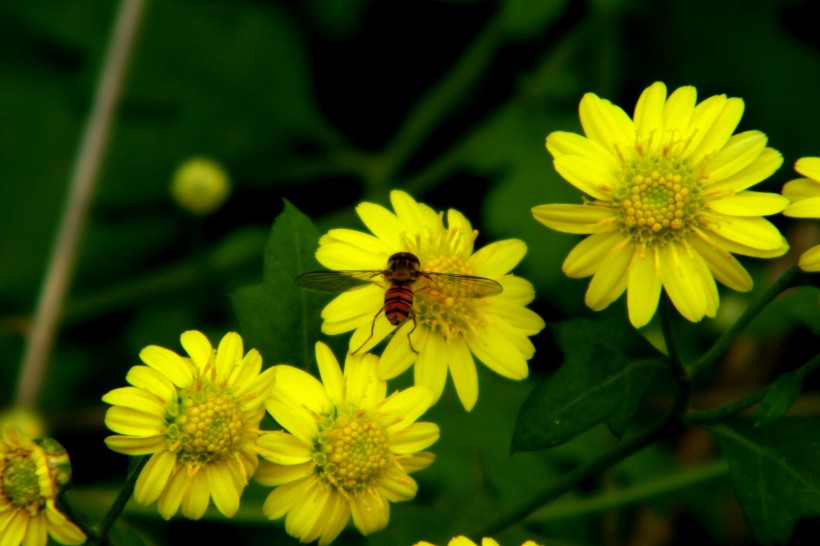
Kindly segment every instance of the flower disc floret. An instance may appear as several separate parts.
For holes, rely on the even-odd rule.
[[[148,346],[139,354],[145,365],[132,367],[127,376],[130,387],[115,389],[104,396],[103,400],[112,405],[106,415],[106,425],[119,435],[106,437],[106,443],[112,450],[131,455],[152,455],[137,480],[134,493],[135,501],[146,505],[158,500],[159,513],[168,520],[181,508],[186,518],[197,519],[202,516],[211,500],[224,515],[231,516],[238,510],[240,496],[258,463],[255,444],[259,434],[258,426],[264,414],[264,402],[273,387],[273,369],[262,372],[262,358],[255,349],[244,354],[241,337],[234,333],[225,334],[216,351],[202,332],[190,331],[182,334],[181,341],[189,357],[184,357],[159,346]]]
[[[756,130],[733,134],[744,111],[742,99],[713,96],[697,104],[694,87],[681,87],[667,97],[666,86],[658,81],[642,93],[632,118],[615,105],[590,93],[583,97],[579,112],[585,136],[555,131],[546,140],[557,172],[589,198],[582,205],[548,204],[532,208],[534,218],[556,230],[588,236],[569,253],[562,267],[566,275],[575,278],[593,276],[586,294],[586,305],[595,310],[604,309],[626,291],[629,319],[636,328],[647,324],[655,313],[662,287],[683,317],[693,322],[716,315],[719,300],[715,279],[738,292],[752,289],[752,279],[732,253],[769,259],[784,254],[789,246],[776,227],[762,217],[780,212],[789,202],[780,195],[747,190],[772,174],[783,162],[778,151],[767,147],[766,135]]]
[[[258,450],[263,459],[255,477],[261,484],[274,487],[262,509],[271,520],[285,517],[285,531],[304,542],[317,541],[322,546],[332,543],[351,519],[358,530],[364,535],[383,529],[389,521],[390,503],[409,500],[416,496],[417,484],[408,474],[427,467],[433,460],[433,454],[422,451],[438,440],[439,430],[434,423],[415,422],[429,407],[434,399],[432,393],[424,387],[414,387],[386,396],[386,382],[377,377],[378,358],[371,354],[347,356],[343,373],[335,357],[325,345],[317,342],[316,355],[322,382],[302,370],[286,365],[275,366],[276,380],[272,395],[266,404],[267,410],[285,430],[263,434],[258,440]]]

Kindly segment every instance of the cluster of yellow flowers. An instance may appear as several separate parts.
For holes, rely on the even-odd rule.
[[[305,542],[331,543],[351,520],[363,535],[387,526],[390,502],[412,500],[418,488],[410,474],[430,466],[435,456],[425,450],[440,438],[437,424],[416,421],[441,397],[449,372],[461,403],[469,411],[478,402],[477,360],[505,378],[524,379],[535,348],[529,338],[542,330],[546,323],[526,306],[535,298],[532,284],[510,273],[526,254],[526,244],[514,238],[474,249],[477,232],[459,211],[438,212],[401,191],[391,192],[392,210],[364,202],[356,210],[370,233],[335,228],[321,238],[316,259],[331,271],[372,280],[340,293],[322,312],[325,334],[353,332],[343,369],[326,344],[315,344],[320,379],[284,363],[264,370],[257,350],[245,351],[240,335],[228,332],[215,349],[203,333],[189,330],[180,337],[185,356],[155,345],[146,347],[125,378],[130,385],[107,393],[106,425],[116,434],[105,439],[111,449],[131,456],[151,455],[136,483],[133,497],[141,504],[157,503],[159,513],[167,520],[180,510],[187,518],[199,519],[211,503],[228,518],[238,510],[241,494],[251,478],[272,489],[262,509],[270,519],[285,518],[285,531]],[[748,190],[778,170],[783,159],[759,130],[733,134],[744,111],[741,99],[713,96],[697,104],[695,88],[681,87],[668,96],[664,84],[656,83],[642,93],[633,116],[591,93],[581,100],[580,116],[585,135],[553,132],[545,142],[558,172],[585,195],[583,205],[549,204],[533,207],[534,218],[553,229],[588,236],[569,253],[562,268],[569,277],[592,277],[585,299],[591,309],[602,310],[626,292],[629,319],[636,328],[647,324],[654,315],[662,287],[680,313],[691,322],[715,315],[719,304],[716,280],[737,291],[751,290],[752,278],[732,254],[769,258],[783,255],[790,247],[776,227],[762,217],[780,212],[793,217],[820,217],[820,158],[802,158],[795,167],[804,177],[787,183],[781,195]],[[8,434],[0,444],[0,545],[43,544],[46,531],[63,544],[80,543],[85,536],[54,507],[57,479],[50,473],[45,448],[17,434]],[[387,395],[387,382],[413,366],[416,386]],[[397,282],[385,265],[397,255],[410,264],[410,282]],[[807,271],[820,271],[820,244],[801,255],[799,265]],[[259,429],[266,410],[283,430],[266,432]],[[476,546],[468,538],[456,536],[449,546]],[[392,335],[380,357],[367,352]],[[482,546],[498,546],[487,537]]]

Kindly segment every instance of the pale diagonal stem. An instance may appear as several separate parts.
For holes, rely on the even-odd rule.
[[[80,239],[89,211],[94,188],[109,137],[114,112],[120,96],[126,67],[132,51],[136,33],[145,5],[145,0],[123,0],[119,9],[102,71],[97,85],[91,110],[86,123],[70,179],[68,194],[58,228],[46,275],[40,293],[24,356],[16,393],[16,401],[19,406],[34,407],[40,390],[44,370],[54,343],[58,319],[74,268]]]

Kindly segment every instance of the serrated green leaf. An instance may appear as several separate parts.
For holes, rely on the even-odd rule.
[[[768,389],[760,405],[758,416],[755,425],[760,426],[766,424],[775,420],[782,416],[791,406],[799,395],[802,388],[803,376],[795,372],[788,372],[780,375],[771,385]]]
[[[233,296],[233,306],[240,323],[241,331],[246,347],[254,347],[262,353],[265,362],[270,364],[287,363],[302,367],[313,361],[314,344],[320,337],[320,316],[326,297],[296,288],[293,283],[294,278],[305,271],[320,268],[314,256],[318,243],[319,233],[312,221],[286,200],[284,209],[274,222],[264,255],[264,279],[261,284],[244,287]]]
[[[517,419],[512,446],[513,452],[541,449],[560,445],[603,421],[615,435],[621,435],[626,431],[644,393],[657,376],[668,369],[665,358],[633,330],[598,321],[579,319],[567,321],[553,325],[555,337],[565,356],[563,366],[539,385],[524,403]]]
[[[745,421],[704,427],[715,436],[729,465],[734,488],[750,527],[761,544],[781,544],[787,541],[797,520],[820,515],[820,420],[809,418],[783,418],[776,423],[757,427]]]

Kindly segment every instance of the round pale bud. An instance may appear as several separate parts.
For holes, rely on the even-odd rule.
[[[185,161],[178,166],[174,174],[171,184],[171,194],[173,198],[181,208],[192,214],[199,215],[207,215],[219,208],[227,198],[230,191],[230,180],[226,171],[216,162],[207,158],[195,157]]]

